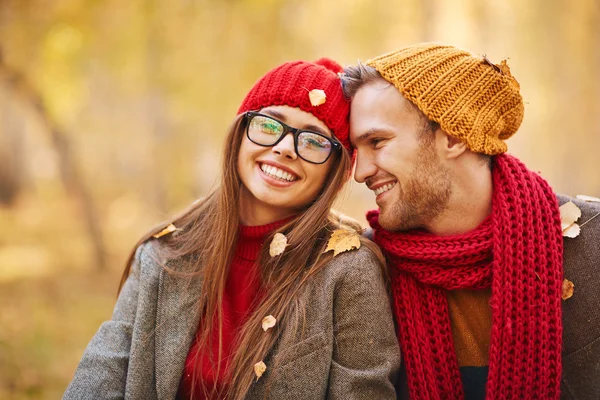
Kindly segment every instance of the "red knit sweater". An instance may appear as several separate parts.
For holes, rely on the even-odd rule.
[[[284,224],[285,220],[261,226],[241,226],[233,260],[229,270],[222,306],[223,317],[222,352],[223,361],[218,373],[210,358],[210,352],[215,365],[218,355],[218,336],[216,332],[216,320],[212,344],[212,348],[203,348],[199,349],[196,340],[192,345],[187,356],[177,398],[182,399],[189,399],[192,388],[193,374],[197,376],[193,399],[205,399],[199,380],[204,382],[206,388],[212,388],[216,379],[217,387],[222,388],[227,384],[222,380],[231,356],[234,352],[233,343],[236,335],[254,308],[260,286],[259,272],[256,263],[262,245],[267,235]]]

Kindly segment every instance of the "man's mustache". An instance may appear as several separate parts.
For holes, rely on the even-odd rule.
[[[370,188],[380,182],[394,180],[398,180],[392,174],[386,173],[379,173],[375,175],[370,177],[365,180],[365,184]]]

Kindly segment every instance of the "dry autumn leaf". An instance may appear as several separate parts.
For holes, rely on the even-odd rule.
[[[159,232],[153,235],[152,236],[157,239],[161,237],[171,233],[179,229],[172,224],[169,224],[168,226]]]
[[[310,91],[309,90],[309,95],[310,103],[314,106],[318,106],[325,103],[326,101],[326,94],[323,90],[319,89],[314,89]]]
[[[276,322],[276,320],[272,315],[268,315],[262,319],[262,329],[265,331],[275,326]]]
[[[568,228],[563,229],[563,236],[565,237],[574,238],[578,236],[580,234],[581,230],[580,226],[576,223],[574,223],[567,227]]]
[[[588,202],[600,202],[600,198],[584,195],[577,195],[576,198],[583,201]]]
[[[569,281],[568,279],[564,279],[562,286],[562,300],[566,300],[572,297],[574,292],[574,286],[573,282]]]
[[[284,234],[280,233],[276,233],[273,238],[270,245],[269,252],[270,256],[273,257],[277,256],[283,253],[287,244],[287,238]]]
[[[254,371],[257,378],[256,377],[257,382],[258,380],[263,375],[267,368],[264,362],[262,360],[254,365]]]
[[[561,224],[561,228],[563,232],[563,236],[574,238],[579,234],[579,227],[575,223],[581,216],[581,210],[572,202],[570,201],[560,206]]]
[[[343,252],[348,251],[354,249],[359,249],[361,245],[359,236],[356,232],[344,229],[336,229],[332,234],[327,244],[327,249],[323,252],[334,250],[334,257]]]

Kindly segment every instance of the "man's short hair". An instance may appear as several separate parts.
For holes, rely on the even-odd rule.
[[[377,70],[373,67],[366,65],[359,61],[356,65],[352,65],[344,67],[344,72],[340,76],[344,95],[350,100],[354,97],[360,88],[368,84],[379,81],[388,85],[392,86],[392,84],[385,80]],[[431,137],[440,127],[439,123],[430,119],[415,105],[410,101],[408,101],[412,111],[416,113],[420,119],[422,128],[419,134],[419,140],[431,139]],[[475,153],[479,155],[480,160],[491,168],[492,164],[492,159],[489,155],[481,153]]]

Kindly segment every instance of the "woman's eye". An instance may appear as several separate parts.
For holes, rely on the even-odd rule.
[[[307,144],[309,146],[318,147],[320,148],[325,147],[325,143],[315,139],[309,138],[311,139],[306,139],[305,144]]]
[[[280,129],[278,125],[277,124],[269,123],[263,123],[262,125],[261,123],[260,129],[265,133],[275,134],[279,133]]]

